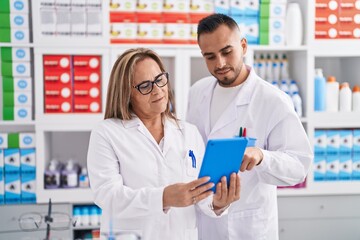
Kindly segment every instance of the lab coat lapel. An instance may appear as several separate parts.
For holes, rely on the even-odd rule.
[[[214,78],[215,82],[214,80],[208,87],[204,89],[202,97],[199,111],[199,115],[198,117],[202,119],[201,121],[205,122],[204,127],[205,135],[207,136],[209,135],[211,130],[210,121],[210,106],[213,93],[217,81]]]

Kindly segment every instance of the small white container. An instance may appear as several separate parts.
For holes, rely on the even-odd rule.
[[[353,87],[352,94],[352,100],[353,104],[352,109],[354,112],[360,112],[360,86],[356,85]]]
[[[292,98],[292,99],[295,109],[296,112],[299,117],[302,117],[302,100],[298,92],[294,92],[291,98]]]
[[[339,110],[339,84],[334,76],[330,76],[327,78],[326,89],[326,111],[331,112],[338,112]]]
[[[349,112],[351,111],[352,101],[352,93],[348,83],[346,82],[345,82],[340,85],[339,100],[339,110],[343,112]]]

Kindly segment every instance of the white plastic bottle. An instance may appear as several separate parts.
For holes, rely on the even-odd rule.
[[[296,112],[299,117],[302,117],[302,100],[298,92],[294,92],[291,97],[294,105],[295,109]]]
[[[281,80],[287,80],[289,79],[288,66],[288,60],[286,55],[285,52],[282,56],[281,65],[280,65],[281,70],[280,77]]]
[[[292,95],[296,92],[300,92],[299,91],[297,84],[295,80],[291,80],[290,84],[289,89],[290,94]]]
[[[325,107],[326,105],[326,111],[331,112],[335,112],[339,111],[339,84],[334,76],[330,76],[327,78],[326,87],[326,102]]]
[[[278,81],[274,81],[276,80],[272,81],[272,83],[271,84],[277,88],[279,88]]]
[[[282,80],[280,86],[280,90],[284,91],[285,93],[289,94],[289,88],[286,80]]]
[[[271,55],[269,54],[267,54],[266,63],[266,71],[265,76],[266,74],[265,80],[271,83],[272,81],[273,80],[274,80],[273,76],[272,67],[272,62]]]
[[[339,100],[339,110],[343,112],[349,112],[351,111],[352,101],[352,93],[348,83],[346,82],[345,82],[340,85]]]
[[[261,78],[265,80],[266,76],[265,71],[266,73],[266,64],[265,59],[263,53],[262,55],[261,53],[260,58],[258,61],[258,65],[257,70],[258,68],[258,74]]]
[[[279,54],[275,54],[274,57],[272,65],[273,79],[269,82],[272,82],[274,80],[279,81],[280,79],[280,63],[278,55]]]
[[[298,3],[289,3],[287,9],[286,19],[285,36],[286,45],[291,46],[300,46],[302,43],[303,34],[303,30],[302,15],[300,7]]]
[[[360,86],[356,85],[353,87],[352,98],[353,105],[352,110],[355,112],[360,112]]]

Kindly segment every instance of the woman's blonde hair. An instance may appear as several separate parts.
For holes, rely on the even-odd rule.
[[[114,64],[111,73],[109,81],[107,94],[105,114],[105,119],[112,118],[116,118],[124,120],[131,120],[133,112],[130,99],[133,79],[136,64],[141,61],[148,58],[153,59],[158,65],[163,73],[165,70],[164,65],[158,55],[152,50],[144,48],[134,48],[126,51],[120,56]],[[174,99],[171,89],[171,85],[169,80],[168,85],[168,100],[167,107],[163,115],[176,120],[176,115]]]

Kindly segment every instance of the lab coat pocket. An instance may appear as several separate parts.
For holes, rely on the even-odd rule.
[[[240,211],[229,214],[229,225],[228,223],[229,231],[230,236],[236,236],[240,239],[255,240],[261,240],[266,238],[265,234],[266,224],[265,225],[266,218],[263,209],[252,209],[250,210]]]

